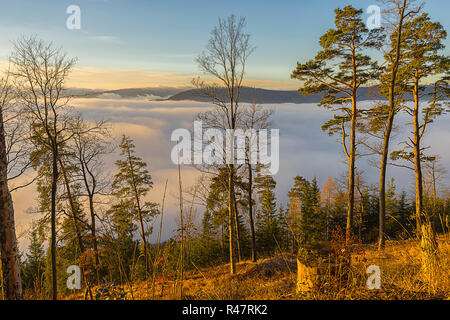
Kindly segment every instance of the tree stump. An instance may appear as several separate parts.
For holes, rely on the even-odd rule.
[[[320,289],[320,287],[324,276],[328,273],[329,259],[331,252],[330,244],[326,242],[320,242],[312,244],[304,245],[299,248],[297,259],[297,293],[304,293]]]
[[[318,268],[314,266],[309,266],[305,264],[298,259],[297,260],[297,293],[303,293],[308,292],[314,290],[318,286],[319,282],[319,277]]]
[[[351,257],[349,252],[340,251],[338,257],[333,250],[330,242],[316,242],[316,243],[304,245],[299,248],[297,259],[297,293],[305,293],[317,291],[323,289],[323,284],[342,286],[346,283]]]
[[[427,223],[421,226],[421,239],[422,261],[422,269],[424,274],[427,281],[430,285],[433,290],[436,285],[435,281],[436,281],[438,270],[438,244],[436,239],[436,235],[433,227],[431,223]]]

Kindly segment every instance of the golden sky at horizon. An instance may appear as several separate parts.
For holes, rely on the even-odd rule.
[[[195,74],[189,74],[157,71],[146,69],[129,69],[109,68],[87,67],[75,67],[72,72],[67,82],[67,86],[73,88],[100,89],[107,89],[112,90],[128,88],[161,87],[190,87],[193,78],[199,76]],[[245,86],[252,86],[260,88],[280,90],[297,90],[299,86],[299,82],[294,80],[290,81],[277,81],[257,79],[245,79]],[[207,76],[199,75],[207,79]]]
[[[205,79],[209,78],[204,75],[157,71],[149,69],[106,68],[85,66],[81,67],[75,66],[68,78],[66,85],[69,88],[101,90],[113,90],[131,88],[164,87],[192,87],[191,82],[193,78],[200,76]],[[297,90],[299,86],[299,82],[295,80],[287,81],[278,81],[258,79],[246,79],[244,84],[247,86],[269,89],[280,90]],[[8,70],[8,61],[0,61],[0,66],[1,70]]]

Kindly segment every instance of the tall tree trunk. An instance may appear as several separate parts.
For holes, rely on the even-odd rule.
[[[138,212],[139,220],[141,231],[141,235],[143,243],[144,251],[145,266],[146,272],[146,277],[150,276],[149,275],[149,262],[147,248],[147,243],[145,235],[145,230],[143,220],[139,194],[137,188],[136,184],[133,164],[131,160],[131,153],[129,149],[127,151],[128,155],[128,159],[130,166],[130,170],[132,177],[132,186],[136,203],[136,208]]]
[[[94,207],[94,201],[93,196],[91,193],[89,196],[89,205],[91,220],[91,232],[93,244],[93,247],[95,259],[96,275],[97,283],[100,283],[100,277],[99,272],[100,264],[99,260],[98,243],[96,233],[96,223]]]
[[[251,256],[252,262],[256,262],[257,261],[256,248],[256,241],[254,224],[253,217],[253,198],[252,200],[253,186],[252,167],[250,163],[248,165],[249,175],[248,179],[249,179],[248,195],[249,207],[249,219],[251,234],[252,247],[252,251]]]
[[[79,226],[79,224],[78,218],[79,219],[73,198],[67,174],[65,167],[62,162],[60,158],[59,161],[61,169],[61,173],[63,174],[64,182],[66,189],[73,220],[76,236],[77,236],[78,244],[80,250],[80,254],[82,254],[85,250],[81,233]]]
[[[63,176],[64,181],[71,210],[75,231],[77,237],[80,254],[81,256],[85,251],[85,249],[79,224],[80,217],[78,217],[77,209],[74,202],[73,197],[71,190],[69,181],[65,167],[61,159],[59,159],[59,162]],[[88,292],[92,301],[93,299],[92,292],[90,286],[90,276],[87,274],[85,278],[87,286],[86,291],[86,295]],[[84,270],[83,271],[84,274]]]
[[[184,268],[184,227],[183,206],[182,184],[181,177],[181,167],[179,163],[178,165],[179,189],[179,198],[180,220],[180,238],[181,242],[180,255],[180,262],[179,283],[179,299],[182,300],[183,296],[183,290]]]
[[[6,300],[23,300],[21,277],[15,228],[13,203],[8,186],[7,175],[7,161],[5,137],[2,109],[0,109],[0,252],[1,262],[0,267],[2,270],[3,286]]]
[[[416,193],[415,197],[416,211],[416,224],[418,235],[421,231],[422,216],[423,212],[423,190],[421,162],[421,153],[420,142],[421,138],[420,134],[419,115],[419,81],[417,75],[414,80],[414,90],[413,94],[414,98],[414,110],[413,114],[414,136],[413,142],[414,150],[415,178]]]
[[[380,169],[379,202],[379,232],[378,249],[380,250],[384,248],[385,244],[385,226],[386,204],[386,174],[389,151],[389,144],[396,112],[396,105],[395,90],[397,83],[397,75],[400,61],[403,24],[407,2],[407,0],[404,0],[400,11],[396,49],[395,59],[393,64],[389,90],[389,111],[387,127],[385,132],[383,144],[383,151]]]
[[[352,108],[351,127],[350,140],[351,150],[349,162],[349,172],[348,195],[348,209],[346,227],[346,240],[348,241],[353,230],[354,201],[355,195],[355,168],[356,146],[356,124],[357,118],[356,95],[356,90],[354,90],[352,101]]]
[[[437,199],[437,195],[436,176],[436,172],[435,163],[433,160],[431,170],[432,188],[432,193],[433,203],[432,205],[433,209],[433,213],[436,213]]]
[[[229,172],[228,173],[228,220],[229,242],[229,246],[230,268],[230,273],[235,274],[236,269],[236,265],[234,251],[234,234],[233,229],[234,231],[233,224],[233,204],[232,191],[234,188],[233,169],[234,171],[233,165],[230,164],[228,167]]]
[[[364,195],[361,193],[363,192],[359,192],[361,201],[360,210],[360,215],[359,232],[359,239],[362,243],[362,233],[364,222],[365,211],[364,200]]]
[[[145,235],[145,231],[142,214],[139,198],[137,196],[137,207],[139,218],[140,225],[141,231],[141,235],[143,242],[144,250],[144,254],[146,273],[147,278],[149,275],[149,262],[147,250],[147,243]]]
[[[57,275],[56,252],[56,204],[57,182],[59,173],[58,170],[58,166],[57,162],[58,158],[58,150],[56,142],[52,145],[54,146],[52,152],[53,157],[52,162],[52,175],[51,198],[51,254],[52,276],[52,299],[57,301],[57,291],[58,293],[57,284]]]
[[[386,207],[385,209],[386,203],[386,174],[388,158],[389,150],[389,143],[392,127],[387,130],[384,136],[382,157],[380,169],[379,192],[379,229],[378,250],[384,248],[385,244],[385,215]],[[392,120],[393,120],[393,117],[388,117]]]
[[[385,223],[386,201],[386,175],[388,160],[390,139],[392,131],[394,121],[395,111],[395,104],[391,109],[389,113],[387,126],[384,137],[383,145],[383,149],[380,170],[379,193],[379,230],[378,249],[380,250],[385,247]],[[393,98],[393,93],[390,88],[389,96]],[[394,101],[391,102],[394,103]]]
[[[221,250],[224,261],[226,261],[226,254],[225,245],[224,228],[224,222],[221,226]]]
[[[239,215],[237,207],[237,203],[235,191],[233,190],[232,196],[233,198],[234,219],[235,220],[236,236],[237,252],[238,254],[237,259],[238,257],[238,262],[242,261],[242,254],[241,239],[240,232],[239,219]]]
[[[94,176],[87,168],[87,166],[84,161],[83,154],[80,152],[79,158],[84,182],[86,190],[88,194],[89,208],[91,223],[90,227],[93,244],[94,255],[95,257],[95,261],[96,277],[97,283],[100,283],[100,277],[99,273],[100,265],[98,247],[98,242],[96,234],[96,218],[94,206],[94,198],[96,187],[96,180]],[[87,178],[87,173],[89,173],[92,179],[93,184],[91,189]]]
[[[85,248],[82,237],[81,231],[79,225],[79,221],[80,217],[78,217],[77,210],[74,202],[73,197],[70,186],[68,176],[62,161],[59,158],[59,162],[63,176],[64,182],[66,187],[69,204],[71,209],[72,217],[78,242],[79,249],[80,251],[80,255],[85,252]],[[90,286],[90,277],[87,275],[85,279],[87,285],[85,297],[88,292],[92,301],[93,299],[92,292]],[[84,270],[83,271],[84,274]]]

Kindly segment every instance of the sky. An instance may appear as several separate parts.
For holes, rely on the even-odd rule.
[[[229,0],[225,1],[201,0],[166,0],[162,1],[144,0],[20,0],[10,1],[0,0],[0,61],[6,61],[11,51],[11,42],[21,35],[35,35],[64,49],[70,56],[78,58],[77,66],[72,75],[70,84],[75,87],[98,89],[116,89],[128,87],[173,86],[189,86],[191,78],[199,73],[195,60],[207,43],[211,30],[217,23],[219,17],[224,18],[232,14],[246,17],[248,31],[251,35],[253,43],[257,48],[248,61],[247,76],[255,86],[278,89],[296,89],[299,85],[289,77],[297,61],[312,58],[319,48],[317,39],[334,24],[334,8],[351,4],[366,11],[369,6],[377,4],[379,0],[323,0],[319,1],[295,0]],[[433,19],[438,20],[450,31],[450,26],[447,16],[450,11],[450,0],[427,0],[425,9]],[[69,30],[66,26],[66,21],[70,15],[65,12],[70,5],[79,5],[81,13],[81,29]]]

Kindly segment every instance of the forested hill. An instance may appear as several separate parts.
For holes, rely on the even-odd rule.
[[[256,88],[242,87],[240,94],[240,102],[247,103],[271,104],[290,103],[300,104],[303,103],[319,103],[323,95],[323,93],[305,96],[294,90],[286,91],[288,90],[272,90]],[[168,98],[167,100],[179,101],[186,100],[202,102],[208,102],[212,99],[197,89],[191,89],[176,94]],[[380,97],[378,88],[374,87],[363,87],[359,89],[359,101],[378,100],[386,100],[382,97]],[[221,89],[216,93],[221,99],[225,99],[226,95],[225,89]],[[426,86],[424,92],[429,94],[432,90],[432,86]]]
[[[189,89],[189,87],[180,88],[172,87],[147,87],[145,88],[129,88],[110,90],[101,90],[79,89],[69,89],[69,93],[77,97],[90,98],[94,98],[98,97],[102,95],[116,95],[122,98],[131,98],[147,97],[151,96],[162,99],[166,99],[176,94],[184,91]]]
[[[298,91],[292,90],[289,91],[285,90],[272,90],[256,88],[242,87],[240,94],[240,102],[247,103],[273,104],[288,103],[315,103],[320,101],[321,95],[317,94],[309,96],[302,96]],[[172,100],[177,101],[186,100],[204,102],[208,102],[212,99],[197,89],[191,89],[171,96],[168,100]],[[222,99],[226,99],[226,94],[225,89],[221,89],[216,94]]]

